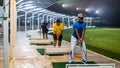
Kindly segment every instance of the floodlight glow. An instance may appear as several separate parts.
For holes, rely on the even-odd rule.
[[[97,10],[94,12],[97,14],[99,14],[99,11]]]
[[[79,10],[79,8],[76,8],[76,10]]]
[[[62,4],[62,7],[70,7],[72,5],[68,4]]]
[[[62,7],[65,7],[67,5],[63,4],[62,3]]]
[[[88,9],[85,9],[86,12],[90,11],[90,9],[86,8]]]
[[[84,8],[77,7],[76,10],[82,10]]]

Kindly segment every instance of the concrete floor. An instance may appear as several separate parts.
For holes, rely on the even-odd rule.
[[[53,68],[52,66],[52,62],[68,62],[69,60],[69,53],[68,55],[69,51],[70,43],[65,41],[62,41],[62,47],[60,48],[57,47],[55,48],[54,49],[52,45],[42,46],[30,45],[30,42],[29,37],[27,37],[25,32],[17,32],[16,41],[16,46],[14,48],[14,57],[13,68]],[[115,63],[116,65],[116,67],[114,68],[120,68],[120,62],[109,58],[107,57],[105,57],[89,50],[87,50],[87,53],[88,61],[93,61],[97,63]],[[62,56],[54,56],[42,55],[38,53],[36,49],[38,48],[47,48],[45,49],[49,52],[57,51],[60,52],[62,51],[67,53]],[[82,59],[81,60],[82,55],[81,54],[80,47],[77,46],[76,49],[77,47],[76,51],[74,61],[81,61]],[[4,61],[3,56],[3,48],[1,45],[0,50],[0,68],[4,68],[3,61],[4,63],[3,59]],[[52,40],[52,38],[53,37],[49,36],[49,39]],[[67,50],[64,49],[67,48]]]

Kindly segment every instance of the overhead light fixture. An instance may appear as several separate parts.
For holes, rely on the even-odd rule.
[[[29,9],[36,8],[36,6],[32,6],[24,8],[25,9]]]
[[[47,12],[49,10],[42,9],[44,10],[36,11],[35,13],[43,12]]]
[[[15,4],[18,4],[24,0],[20,0]]]
[[[30,10],[33,12],[36,11],[42,11],[40,10],[44,8],[35,8]]]
[[[32,4],[34,4],[34,2],[32,1],[26,1],[28,2],[23,2],[18,5],[21,5]]]
[[[33,6],[35,5],[33,4],[25,4],[24,6],[26,7]]]
[[[23,8],[25,6],[17,6],[17,8]]]

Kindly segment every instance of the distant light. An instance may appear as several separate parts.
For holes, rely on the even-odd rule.
[[[94,12],[97,14],[101,13],[97,10]]]
[[[76,8],[76,10],[79,10],[79,8]]]
[[[65,7],[67,5],[63,4],[62,3],[62,7]]]
[[[72,5],[70,4],[62,4],[62,7],[70,7]]]
[[[77,7],[76,10],[84,10],[84,8]]]
[[[86,12],[90,11],[88,10],[90,9],[85,9]]]
[[[86,8],[85,11],[88,12],[95,11],[95,9],[88,7],[90,8]]]

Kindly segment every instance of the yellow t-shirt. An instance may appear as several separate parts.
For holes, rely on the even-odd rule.
[[[64,30],[64,26],[63,23],[60,23],[59,27],[55,22],[52,27],[53,29],[53,34],[58,35],[62,34],[60,33]]]

